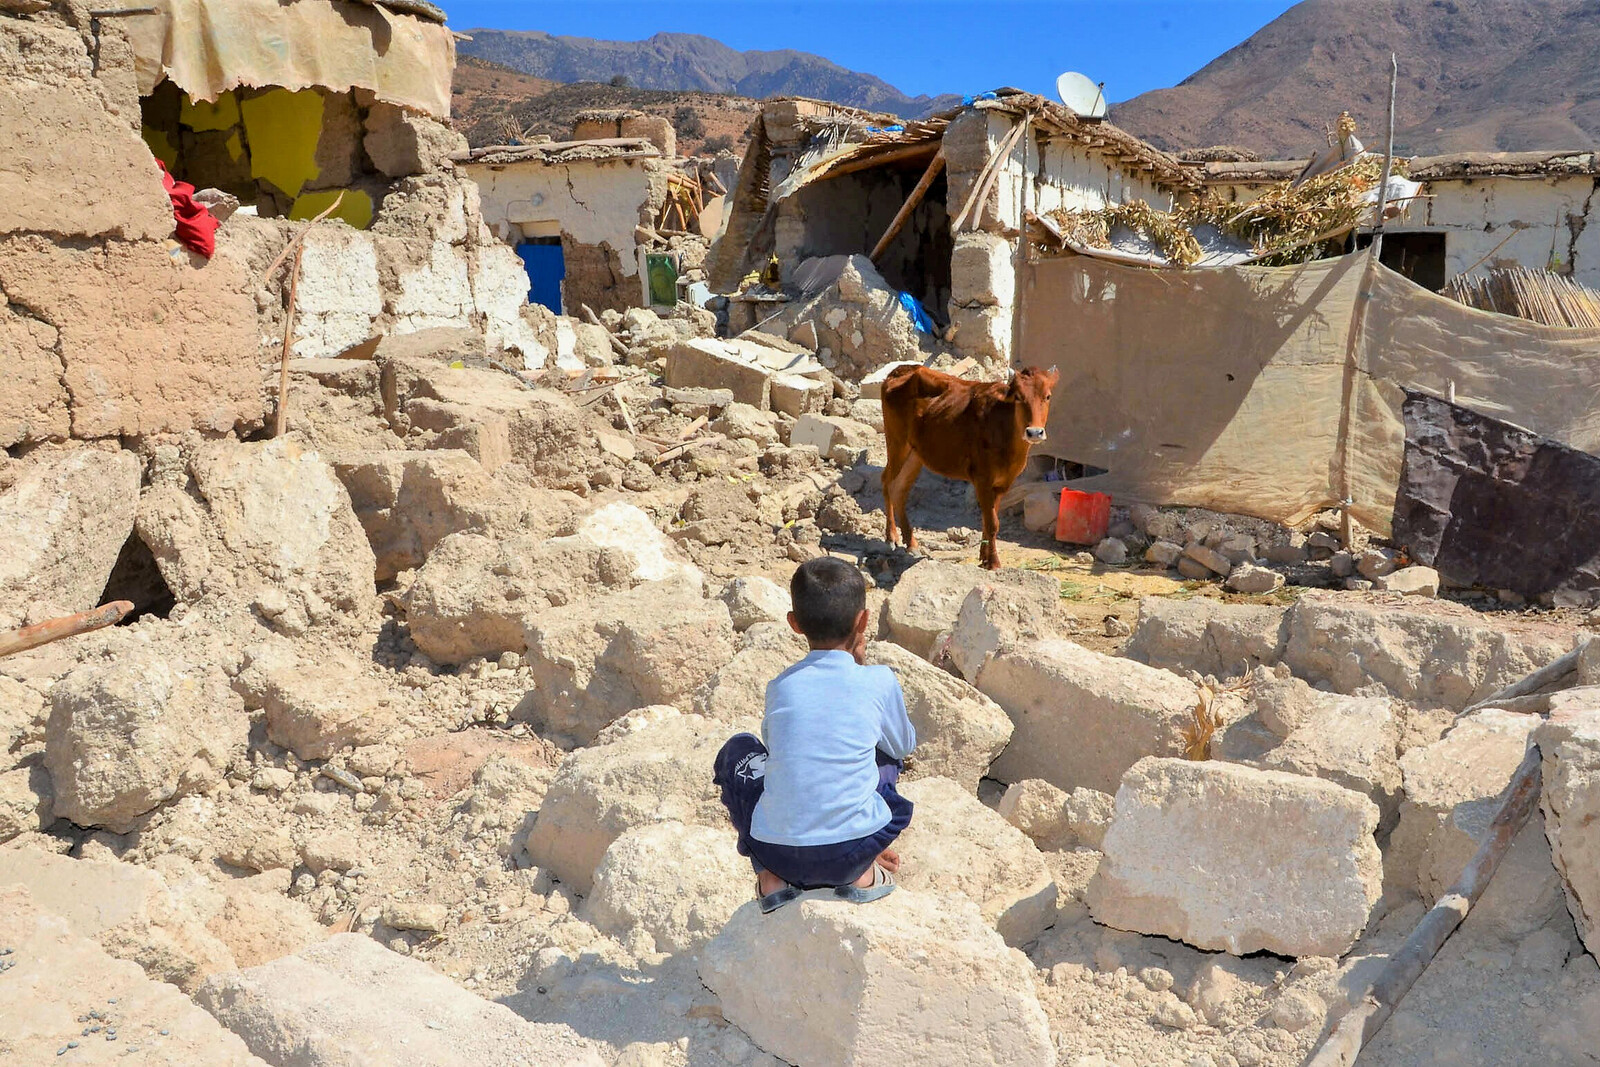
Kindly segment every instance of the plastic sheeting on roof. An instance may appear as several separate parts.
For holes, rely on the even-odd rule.
[[[453,34],[442,24],[364,4],[332,0],[150,0],[158,13],[122,19],[131,37],[140,95],[148,95],[165,76],[196,101],[215,101],[221,93],[240,86],[302,89],[317,86],[336,91],[369,89],[378,99],[442,119],[449,117],[455,55]]]

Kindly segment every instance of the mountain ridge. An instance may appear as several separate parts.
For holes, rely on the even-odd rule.
[[[711,92],[759,99],[771,96],[806,96],[912,118],[948,105],[959,96],[910,96],[872,74],[849,70],[820,56],[791,49],[738,51],[706,35],[662,32],[640,41],[614,41],[555,35],[542,31],[516,31],[479,28],[466,31],[473,40],[460,42],[458,51],[540,78],[563,82],[607,82],[620,75],[636,88]]]
[[[1600,54],[1600,2],[1593,0],[1401,0],[1304,0],[1172,88],[1151,91],[1111,107],[1110,116],[1118,125],[1168,151],[1231,144],[1266,157],[1305,157],[1324,145],[1325,129],[1347,108],[1357,122],[1361,139],[1370,147],[1383,146],[1391,49],[1399,62],[1395,139],[1397,151],[1408,154],[1591,147],[1600,139],[1600,87],[1592,86],[1595,57]]]

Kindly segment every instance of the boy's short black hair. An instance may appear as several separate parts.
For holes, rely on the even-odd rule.
[[[850,639],[857,617],[865,608],[865,581],[856,567],[830,556],[823,556],[802,563],[793,574],[790,585],[793,610],[800,629],[812,643],[835,644]]]

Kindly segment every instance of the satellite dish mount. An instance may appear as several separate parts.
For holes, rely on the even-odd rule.
[[[1056,83],[1058,95],[1064,105],[1081,118],[1088,119],[1101,119],[1105,117],[1107,110],[1104,94],[1104,82],[1096,83],[1084,74],[1069,71],[1060,75]]]

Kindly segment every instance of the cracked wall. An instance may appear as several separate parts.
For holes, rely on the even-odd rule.
[[[192,429],[223,432],[260,423],[265,412],[251,279],[242,264],[222,255],[209,262],[170,246],[173,218],[154,159],[135,130],[136,109],[125,98],[124,72],[101,53],[102,77],[96,77],[82,33],[59,16],[43,15],[27,20],[0,16],[0,194],[0,416],[0,448],[68,438],[110,438]]]
[[[1388,233],[1432,232],[1445,234],[1447,278],[1481,265],[1480,269],[1517,266],[1558,271],[1587,286],[1600,288],[1600,227],[1589,225],[1597,183],[1595,176],[1580,174],[1439,179],[1423,184],[1422,199],[1404,218],[1388,224]],[[1245,204],[1262,193],[1265,184],[1217,184],[1209,188],[1227,200]]]
[[[563,310],[573,314],[581,302],[595,310],[636,306],[640,301],[636,229],[649,223],[664,194],[663,164],[654,159],[595,159],[555,163],[533,160],[491,164],[469,164],[462,168],[479,188],[484,220],[494,234],[511,246],[533,237],[560,237],[567,271],[563,286]]]

